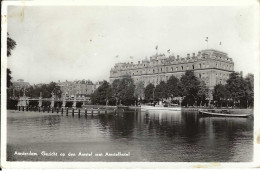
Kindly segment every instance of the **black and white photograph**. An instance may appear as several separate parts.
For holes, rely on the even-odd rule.
[[[207,2],[194,1],[193,3],[172,1],[141,1],[125,2],[111,1],[111,3],[100,1],[55,1],[51,2],[35,1],[2,1],[1,50],[1,168],[8,168],[104,168],[108,167],[131,168],[154,168],[191,167],[195,168],[248,167],[260,167],[259,160],[260,129],[259,122],[259,2],[251,0],[247,1],[231,1],[227,4],[211,0]],[[37,165],[41,161],[41,166]]]

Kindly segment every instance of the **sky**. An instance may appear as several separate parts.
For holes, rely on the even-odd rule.
[[[206,36],[209,39],[208,48],[226,52],[233,60],[235,64],[234,71],[243,71],[244,75],[248,73],[253,73],[257,70],[255,63],[257,42],[256,31],[255,12],[254,7],[250,6],[209,7],[203,6],[184,7],[178,6],[163,7],[157,6],[122,7],[118,6],[34,6],[27,7],[14,6],[8,6],[8,32],[11,38],[16,41],[17,45],[8,59],[8,66],[12,72],[13,81],[19,79],[23,79],[31,84],[44,83],[48,83],[51,81],[72,81],[76,80],[89,79],[95,82],[99,80],[109,80],[110,69],[118,62],[128,62],[132,61],[135,63],[155,54],[157,44],[159,53],[164,53],[168,56],[167,50],[170,49],[171,54],[178,55],[182,57],[186,57],[187,53],[196,53],[207,48]],[[129,56],[133,56],[132,60]]]

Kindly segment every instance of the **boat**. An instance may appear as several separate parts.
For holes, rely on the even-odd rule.
[[[129,109],[129,106],[119,105],[118,104],[117,109]]]
[[[181,111],[181,107],[179,106],[166,106],[168,107],[161,105],[157,105],[153,106],[147,105],[141,105],[141,110],[145,111],[154,110],[160,110],[175,111]]]
[[[217,112],[214,110],[199,110],[199,114],[202,116],[209,117],[241,117],[246,118],[250,116],[252,115],[250,114],[244,114],[230,113],[230,112],[226,110],[222,110],[221,112]]]

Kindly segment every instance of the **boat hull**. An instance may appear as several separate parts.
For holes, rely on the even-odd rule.
[[[148,111],[150,110],[161,111],[181,111],[181,107],[164,107],[150,106],[141,106],[141,110],[145,111],[149,110]]]
[[[204,111],[199,111],[199,113],[201,116],[210,117],[239,117],[246,118],[252,115],[250,114],[233,114],[219,113]]]

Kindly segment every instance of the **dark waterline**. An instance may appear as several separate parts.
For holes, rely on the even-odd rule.
[[[117,115],[112,114],[104,115],[105,114],[90,116],[70,116],[50,113],[8,111],[7,120],[7,160],[12,161],[110,161],[163,162],[247,162],[252,161],[253,151],[253,118],[217,118],[211,117],[201,118],[194,112],[154,112],[128,111],[122,112]],[[39,156],[25,155],[16,155],[15,152],[36,153]],[[104,156],[107,153],[113,154],[118,152],[127,156]],[[52,154],[57,153],[57,156],[45,156],[41,155],[42,151]],[[78,156],[79,152],[86,154],[92,154],[92,156]],[[68,156],[69,153],[75,153],[75,156]],[[61,158],[60,153],[67,154]],[[103,156],[94,156],[102,153]]]

